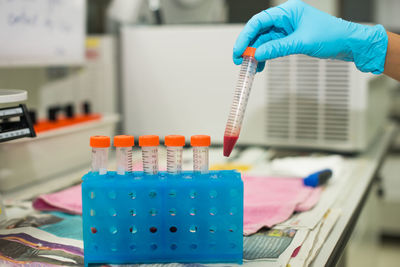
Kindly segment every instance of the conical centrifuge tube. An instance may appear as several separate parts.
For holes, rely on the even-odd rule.
[[[253,82],[257,67],[257,62],[254,56],[256,48],[251,47],[247,47],[243,55],[243,62],[242,62],[238,80],[235,90],[233,102],[231,108],[226,126],[224,135],[224,139],[223,150],[224,156],[229,157],[238,139],[240,132],[242,124],[245,111]]]
[[[142,149],[142,154],[143,170],[145,174],[157,174],[158,172],[158,155],[159,137],[155,135],[146,135],[144,136],[140,136],[139,139],[139,145]]]
[[[182,169],[182,157],[183,147],[185,144],[185,137],[180,135],[167,135],[169,136],[165,136],[165,145],[167,148],[167,172],[171,174],[177,174],[181,173]]]
[[[90,145],[92,148],[92,166],[91,171],[93,172],[97,172],[101,175],[103,175],[107,174],[108,152],[108,150],[110,146],[110,137],[106,136],[91,136],[90,139]]]
[[[193,148],[193,171],[198,173],[205,174],[209,172],[209,152],[210,140],[210,136],[204,135],[195,135],[191,137],[191,145]]]
[[[117,170],[117,174],[121,175],[125,175],[126,172],[132,172],[132,148],[134,145],[134,136],[124,135],[119,135],[114,137],[114,145],[116,148]]]

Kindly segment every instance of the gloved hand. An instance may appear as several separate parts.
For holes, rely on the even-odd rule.
[[[356,67],[363,72],[371,72],[375,74],[383,73],[388,41],[387,33],[382,25],[368,26],[350,22],[330,15],[316,9],[299,0],[289,0],[281,5],[268,9],[257,14],[250,19],[240,34],[236,41],[233,52],[233,59],[235,64],[242,64],[242,55],[247,46],[256,47],[255,57],[258,62],[258,71],[263,70],[266,60],[293,54],[303,54],[320,58],[329,58],[355,62]]]

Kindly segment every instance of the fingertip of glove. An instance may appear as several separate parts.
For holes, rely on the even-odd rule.
[[[242,53],[245,51],[240,51],[243,49],[239,49],[235,46],[233,50],[233,57],[237,57],[237,58],[242,56]]]
[[[239,65],[242,63],[243,59],[242,57],[237,57],[233,56],[233,60],[234,64]]]

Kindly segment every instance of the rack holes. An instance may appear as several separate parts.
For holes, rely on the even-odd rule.
[[[175,190],[170,190],[169,193],[169,197],[171,198],[175,198],[177,194]]]
[[[96,198],[95,197],[95,192],[93,191],[92,190],[89,194],[89,198],[92,199]]]
[[[190,249],[194,250],[197,249],[197,244],[194,243],[190,245]]]
[[[108,196],[110,199],[116,199],[116,192],[114,191],[109,191]]]
[[[172,249],[170,250],[176,250],[177,249],[177,245],[175,244],[171,244],[170,248]]]
[[[195,216],[196,214],[196,209],[195,208],[191,208],[189,212],[189,213],[191,216]]]
[[[90,228],[91,232],[91,233],[96,234],[97,232],[97,228],[96,227],[92,227]]]
[[[137,229],[136,226],[131,226],[129,229],[130,233],[134,234],[137,233]]]
[[[210,226],[209,230],[210,234],[211,232],[212,234],[216,232],[217,230],[216,226]]]
[[[156,198],[157,194],[158,193],[154,190],[153,190],[149,192],[149,197],[153,199]]]
[[[170,230],[170,232],[174,233],[178,231],[176,230],[178,230],[176,226],[171,226],[169,230]]]
[[[151,208],[149,212],[150,215],[152,216],[156,216],[157,214],[157,210],[155,208]]]
[[[136,199],[136,192],[133,191],[133,192],[128,193],[129,198],[133,200],[134,199]]]
[[[192,225],[189,227],[189,231],[192,233],[196,233],[198,229],[196,225]]]
[[[90,216],[95,216],[96,213],[94,209],[90,209]]]
[[[234,215],[237,213],[237,208],[236,207],[232,207],[229,212],[229,215],[233,216]]]
[[[116,210],[112,208],[108,210],[110,211],[109,212],[110,216],[111,216],[115,217],[117,214]]]
[[[151,227],[149,228],[151,229],[149,229],[151,233],[156,233],[157,232],[157,228],[153,226]]]
[[[150,249],[154,251],[155,250],[156,250],[158,246],[156,246],[158,245],[154,243],[150,245]]]
[[[213,216],[217,214],[217,208],[215,207],[211,207],[209,211],[209,214]]]
[[[175,216],[177,212],[175,208],[171,208],[169,211],[169,213],[171,216]]]
[[[216,190],[211,190],[209,193],[210,198],[213,199],[217,197],[217,195],[218,195]]]
[[[189,195],[191,199],[195,199],[197,196],[197,192],[195,190],[191,190],[189,194]]]
[[[136,216],[137,214],[136,210],[135,209],[131,209],[130,212],[131,217],[132,216]]]
[[[228,230],[228,231],[232,233],[237,231],[237,227],[235,225],[231,225]]]
[[[111,234],[117,234],[118,231],[116,227],[115,226],[111,226],[110,229],[109,228]]]

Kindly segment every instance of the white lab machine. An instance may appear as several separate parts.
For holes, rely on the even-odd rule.
[[[187,136],[195,134],[209,134],[213,143],[222,143],[225,125],[228,115],[239,70],[232,62],[232,46],[243,25],[180,25],[178,26],[126,26],[122,28],[122,63],[123,91],[124,127],[126,133],[135,135],[156,134],[162,137],[169,134],[181,134]],[[249,118],[260,122],[265,117],[263,112],[257,112],[263,108],[266,79],[266,75],[264,71],[255,77],[246,115],[242,129],[242,138],[251,133],[258,138],[262,138],[262,132],[255,128],[256,132],[252,131]]]
[[[112,0],[107,10],[107,14],[109,30],[113,30],[113,26],[118,26],[121,24],[179,24],[210,23],[221,23],[227,21],[227,6],[225,0],[134,0]]]
[[[267,72],[267,82],[265,98],[265,107],[266,119],[263,125],[265,136],[260,142],[271,146],[319,149],[346,152],[357,152],[365,150],[381,130],[386,120],[389,104],[389,91],[390,83],[385,77],[363,73],[357,70],[353,63],[335,60],[323,60],[301,55],[295,55],[273,60],[268,63]]]
[[[226,25],[194,26],[127,26],[122,29],[123,104],[125,119],[125,131],[130,134],[139,135],[151,133],[163,136],[170,134],[182,134],[188,136],[199,132],[211,135],[213,144],[222,144],[225,124],[227,119],[239,70],[232,62],[232,46],[243,25]],[[253,144],[280,147],[290,147],[347,152],[355,152],[365,150],[378,133],[385,121],[388,105],[388,91],[384,84],[386,80],[379,76],[360,72],[355,67],[353,63],[334,60],[324,60],[298,55],[269,61],[264,72],[256,74],[238,144],[243,145]]]
[[[0,89],[0,143],[21,138],[28,137],[35,137],[36,135],[31,121],[27,112],[26,106],[21,104],[16,106],[15,102],[24,102],[27,98],[27,92],[23,90],[9,89]],[[5,207],[4,206],[1,194],[0,195],[0,222],[6,219]],[[0,167],[0,172],[2,172],[1,165]]]
[[[13,84],[19,88],[26,87],[30,96],[27,107],[37,109],[39,120],[45,118],[46,110],[49,106],[57,104],[63,106],[69,103],[74,104],[77,114],[81,113],[80,106],[85,101],[90,101],[93,112],[102,114],[101,119],[91,121],[40,133],[33,139],[23,139],[0,143],[0,192],[9,193],[20,188],[58,177],[63,174],[68,173],[87,167],[90,161],[89,136],[94,135],[114,135],[116,125],[119,120],[119,116],[116,112],[116,97],[115,42],[111,36],[91,36],[86,39],[86,60],[81,69],[68,68],[69,74],[53,80],[45,68],[27,69],[4,68],[0,70],[0,87],[9,87]],[[25,79],[20,79],[21,75]]]

